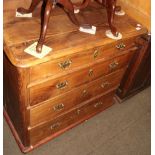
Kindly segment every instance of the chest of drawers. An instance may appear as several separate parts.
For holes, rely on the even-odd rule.
[[[4,1],[4,115],[18,144],[23,152],[27,152],[44,143],[61,134],[71,128],[86,120],[114,104],[113,97],[128,66],[132,58],[138,49],[137,39],[142,35],[146,33],[146,29],[142,27],[138,32],[135,28],[137,23],[126,15],[122,17],[117,17],[116,24],[120,31],[123,35],[123,39],[117,41],[107,38],[104,34],[107,28],[104,23],[104,18],[100,17],[105,15],[105,11],[95,4],[90,5],[88,10],[84,10],[83,14],[79,15],[79,19],[86,19],[92,24],[97,26],[97,31],[96,35],[92,35],[79,32],[75,26],[69,21],[64,13],[59,8],[55,10],[51,18],[53,24],[49,24],[47,39],[46,45],[52,47],[54,50],[42,59],[38,59],[23,52],[25,48],[37,39],[36,34],[39,34],[38,11],[34,12],[34,16],[33,19],[19,19],[15,18],[13,13],[18,6],[20,1],[16,0],[12,7],[11,5],[11,1]],[[62,26],[59,22],[61,17],[63,24]],[[90,15],[92,17],[90,22],[89,19]],[[22,31],[24,27],[26,31]]]

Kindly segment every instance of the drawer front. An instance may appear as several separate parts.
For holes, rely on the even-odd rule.
[[[51,98],[64,93],[70,90],[75,87],[79,86],[95,79],[97,79],[97,78],[115,71],[116,70],[123,67],[127,66],[131,57],[132,57],[133,52],[129,52],[128,54],[122,55],[120,56],[105,62],[101,62],[95,65],[92,65],[88,67],[85,69],[75,72],[71,74],[68,74],[65,76],[47,81],[32,87],[30,87],[30,105],[34,105],[41,102],[45,101]]]
[[[35,81],[39,79],[45,78],[56,75],[57,74],[61,74],[77,68],[87,64],[95,62],[96,60],[103,59],[107,60],[106,59],[117,56],[117,55],[122,53],[127,50],[129,50],[134,47],[133,39],[129,40],[123,41],[120,40],[113,44],[114,45],[109,44],[111,45],[104,47],[99,47],[85,51],[68,56],[64,58],[56,59],[55,61],[51,61],[35,66],[30,69],[30,76],[31,74],[30,80],[31,82]]]
[[[31,145],[33,145],[47,137],[51,136],[57,132],[63,130],[69,126],[73,125],[76,123],[78,124],[88,118],[109,107],[113,104],[113,98],[115,91],[112,91],[112,92],[92,100],[86,103],[85,103],[80,107],[60,117],[41,125],[30,129],[29,132],[30,137]]]
[[[45,122],[58,116],[61,115],[68,110],[75,107],[76,106],[89,99],[105,92],[109,90],[114,88],[116,89],[117,88],[124,73],[125,69],[121,69],[104,77],[104,76],[88,84],[84,85],[65,94],[51,100],[43,103],[35,107],[30,108],[30,126],[33,126],[43,122]]]

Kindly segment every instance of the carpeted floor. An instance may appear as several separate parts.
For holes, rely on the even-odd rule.
[[[86,122],[68,131],[60,136],[49,142],[41,146],[28,154],[29,155],[151,155],[151,117],[151,107],[150,103],[151,101],[150,96],[151,92],[150,88],[148,88],[121,104],[116,104],[111,107],[103,112],[90,119]],[[4,155],[22,155],[4,119]]]

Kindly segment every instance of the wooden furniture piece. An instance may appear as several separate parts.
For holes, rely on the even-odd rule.
[[[34,17],[22,20],[14,16],[16,8],[22,5],[22,0],[16,0],[5,0],[4,3],[4,115],[20,148],[23,152],[27,152],[50,140],[100,112],[113,105],[114,103],[113,99],[115,92],[119,85],[123,75],[134,54],[139,48],[139,38],[148,31],[143,27],[138,32],[135,28],[137,23],[126,15],[121,17],[116,17],[116,25],[123,34],[123,39],[116,41],[108,38],[103,34],[107,28],[106,19],[106,13],[104,9],[97,4],[91,3],[89,7],[84,10],[76,16],[82,20],[86,20],[97,27],[97,33],[93,35],[79,32],[74,24],[71,23],[61,9],[55,9],[49,22],[49,30],[45,44],[52,47],[53,51],[49,53],[45,58],[38,59],[24,52],[25,48],[37,40],[40,31],[39,28],[40,23],[38,22],[39,10],[34,11]]]
[[[81,25],[81,24],[77,19],[74,13],[74,7],[71,1],[69,0],[43,0],[41,15],[41,28],[40,37],[37,44],[36,49],[37,52],[40,53],[42,52],[42,48],[44,43],[46,34],[49,21],[50,15],[53,7],[54,9],[57,3],[62,5],[64,8],[64,9],[69,17],[69,18],[74,24],[78,26],[78,27],[83,25],[83,28],[85,25],[89,26],[89,28],[92,26],[88,24],[90,23],[85,23]],[[102,0],[102,2],[101,2],[98,0],[97,0],[101,5],[107,9],[108,19],[108,21],[110,29],[114,36],[118,36],[118,32],[116,28],[113,24],[114,17],[116,8],[116,0]],[[30,7],[27,9],[26,9],[22,7],[18,8],[17,11],[23,14],[30,13],[32,13],[40,2],[42,0],[32,0]],[[90,2],[90,0],[86,0],[77,8],[83,9],[81,8],[86,8]]]
[[[116,93],[117,94],[116,97],[117,98],[119,102],[121,102],[126,99],[134,95],[140,91],[144,89],[149,86],[150,86],[151,82],[151,40],[150,36],[146,35],[143,35],[138,41],[139,46],[140,48],[135,53],[134,57],[130,63],[130,64],[127,70],[126,71],[124,76],[118,89]]]

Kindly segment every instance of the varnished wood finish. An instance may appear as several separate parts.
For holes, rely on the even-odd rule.
[[[49,21],[49,30],[47,34],[46,45],[51,46],[54,50],[42,59],[38,59],[24,52],[25,48],[37,40],[39,33],[39,25],[38,18],[41,14],[40,9],[34,11],[32,20],[31,18],[28,19],[14,18],[15,9],[24,4],[21,0],[14,0],[13,4],[11,0],[5,0],[4,3],[4,110],[5,116],[20,147],[23,152],[27,152],[57,136],[98,113],[113,104],[113,98],[115,90],[118,88],[122,77],[132,59],[139,47],[139,43],[137,43],[137,39],[147,32],[143,26],[138,32],[135,28],[137,22],[126,16],[117,18],[115,24],[122,33],[123,35],[123,39],[117,41],[107,38],[104,34],[107,27],[105,24],[106,18],[106,11],[99,5],[92,3],[87,7],[90,9],[84,9],[82,15],[81,13],[77,15],[78,20],[84,21],[86,20],[97,27],[97,31],[95,35],[86,34],[78,31],[76,27],[69,21],[65,14],[60,8],[56,8],[51,15],[51,19]],[[59,121],[62,121],[62,127],[55,129],[51,132],[48,127],[56,128],[55,127],[59,126]],[[103,105],[99,100],[100,98],[103,102]],[[23,27],[28,31],[23,31]],[[28,6],[27,2],[24,6]],[[68,117],[72,117],[71,121]]]
[[[32,150],[32,147],[28,146],[28,147],[25,146],[21,140],[21,137],[20,139],[19,134],[15,128],[15,126],[11,120],[11,119],[8,114],[8,113],[4,107],[3,112],[4,116],[8,124],[15,139],[18,145],[22,152],[26,153]]]
[[[56,132],[63,129],[77,121],[82,120],[83,120],[84,117],[88,117],[90,113],[91,114],[96,113],[100,111],[105,109],[113,104],[113,100],[114,90],[106,95],[101,96],[101,95],[95,99],[90,100],[92,101],[87,101],[87,103],[83,103],[81,106],[74,110],[64,115],[63,116],[56,119],[48,122],[44,124],[34,128],[31,128],[30,131],[31,143],[34,144],[41,140]]]
[[[107,28],[105,24],[106,13],[104,9],[97,5],[92,4],[89,6],[89,10],[85,9],[82,14],[77,15],[80,20],[87,20],[93,25],[97,26],[97,31],[96,35],[92,35],[80,32],[74,25],[70,23],[65,15],[62,10],[58,8],[53,11],[50,22],[47,37],[45,44],[48,46],[53,48],[53,51],[49,53],[46,57],[42,59],[38,59],[24,52],[24,49],[35,41],[36,41],[39,34],[39,27],[38,18],[40,15],[40,10],[35,10],[33,19],[23,19],[15,18],[14,14],[17,7],[20,3],[20,0],[14,0],[14,4],[11,0],[4,1],[4,46],[5,52],[9,59],[15,66],[22,67],[28,67],[36,65],[45,62],[68,56],[68,55],[87,50],[89,50],[95,47],[111,45],[117,41],[107,38],[104,34]],[[126,15],[121,18],[117,16],[115,17],[117,21],[116,25],[118,29],[123,35],[123,41],[127,39],[132,39],[130,38],[135,37],[138,35],[142,35],[148,31],[143,27],[140,31],[136,31],[135,27],[136,27],[137,22],[133,20]],[[103,18],[100,17],[99,14],[102,14]],[[24,30],[20,28],[24,26]],[[62,19],[58,21],[58,18]],[[63,28],[63,33],[61,32]],[[96,9],[97,6],[98,12]]]
[[[59,78],[42,83],[31,88],[30,89],[30,105],[33,105],[46,100],[50,98],[63,93],[70,90],[75,87],[88,82],[91,81],[92,78],[95,78],[94,79],[103,75],[105,75],[114,71],[120,68],[125,67],[126,67],[133,53],[131,52],[129,53],[110,60],[104,63],[102,62],[100,63],[83,70],[78,71],[80,72],[75,72],[75,74],[74,75],[70,74],[67,76],[62,77],[62,78],[63,79]],[[57,88],[59,84],[63,84],[65,85],[61,88]],[[118,64],[113,68],[111,68],[111,64],[115,64],[116,63]],[[81,80],[79,79],[83,76],[84,78]]]
[[[120,80],[122,77],[124,73],[125,68],[121,70],[110,74],[104,77],[102,77],[86,85],[82,85],[82,86],[72,90],[62,95],[58,96],[31,109],[30,110],[30,126],[33,126],[38,124],[44,122],[48,121],[53,118],[60,115],[63,115],[63,113],[72,108],[91,98],[107,91],[108,90],[113,88],[113,89],[118,87]],[[63,103],[63,107],[61,106]],[[59,107],[57,106],[60,105]]]
[[[17,68],[10,63],[5,55],[4,56],[4,98],[4,106],[8,113],[10,118],[14,125],[14,126],[18,133],[24,145],[28,145],[29,141],[27,137],[26,139],[27,133],[28,117],[26,117],[27,115],[26,108],[28,105],[28,93],[26,90],[26,86],[28,82],[28,80],[29,74],[26,74],[28,70],[27,69],[23,69]]]
[[[129,66],[127,70],[117,91],[117,96],[116,96],[119,102],[121,102],[126,99],[134,95],[141,90],[147,87],[151,84],[151,40],[150,36],[144,35],[143,37],[138,39],[137,42],[138,45],[139,43],[139,47],[140,47],[134,55],[134,57]]]
[[[110,48],[108,49],[101,47],[94,48],[93,50],[85,51],[83,53],[83,57],[81,57],[81,53],[77,53],[73,55],[68,55],[67,57],[59,59],[57,59],[54,61],[50,61],[46,63],[42,63],[42,64],[31,67],[30,71],[31,77],[30,76],[30,81],[36,81],[37,79],[46,78],[53,76],[58,76],[58,74],[66,73],[70,71],[72,71],[79,68],[80,67],[81,69],[81,66],[85,67],[90,66],[90,64],[99,62],[99,61],[103,61],[116,56],[116,55],[120,55],[125,53],[128,51],[134,51],[135,49],[135,44],[131,44],[134,42],[131,43],[131,40],[127,40],[129,41],[123,41],[125,42],[120,41],[116,44],[115,44]],[[126,46],[124,49],[120,49],[116,48],[116,46],[121,44],[122,43]],[[67,65],[63,68],[60,65],[66,64],[65,63],[69,64]],[[40,70],[40,72],[37,71]],[[100,60],[98,61],[95,60]]]
[[[52,8],[55,8],[56,4],[58,3],[62,5],[69,18],[73,23],[74,24],[78,26],[82,26],[77,19],[74,13],[74,8],[72,2],[69,0],[43,0],[41,19],[41,28],[40,37],[37,44],[36,49],[37,52],[40,53],[42,52],[42,48],[45,41],[45,38],[49,21]],[[118,32],[115,26],[114,25],[114,17],[116,9],[116,0],[103,0],[100,4],[106,8],[107,9],[108,21],[108,22],[110,29],[114,36],[118,36]],[[16,10],[22,14],[27,13],[32,13],[37,6],[39,4],[40,0],[32,0],[31,4],[29,8],[30,9],[21,8],[19,8]],[[86,8],[90,2],[90,0],[85,0],[83,4],[82,4],[80,8]],[[84,26],[85,24],[88,26],[89,22],[82,25]],[[99,0],[98,2],[100,2]],[[90,28],[90,25],[89,26]]]

